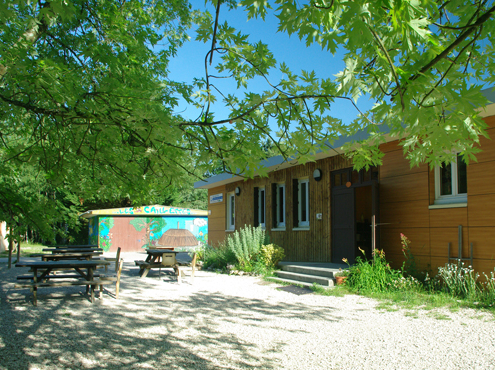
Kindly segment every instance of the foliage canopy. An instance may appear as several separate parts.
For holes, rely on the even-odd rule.
[[[232,0],[206,2],[214,14],[194,10],[186,0],[40,0],[0,0],[0,176],[12,177],[22,167],[51,184],[83,199],[96,195],[103,197],[130,197],[139,203],[185,177],[200,179],[215,168],[251,176],[256,171],[263,174],[258,162],[267,156],[266,144],[287,158],[294,157],[304,163],[318,150],[331,150],[335,139],[364,129],[371,135],[363,145],[349,152],[357,167],[380,163],[381,154],[378,148],[383,139],[383,126],[402,140],[405,152],[412,165],[424,162],[435,164],[452,159],[452,150],[459,151],[470,160],[477,151],[476,144],[480,135],[485,135],[485,126],[477,109],[487,103],[480,89],[494,82],[494,3],[486,0],[352,0],[271,1],[243,0],[240,4],[249,18],[276,15],[280,32],[296,35],[308,45],[316,44],[331,54],[344,49],[345,68],[334,78],[322,79],[309,69],[301,72],[291,71],[283,61],[276,61],[267,43],[251,40],[228,23],[219,24],[217,14],[239,6]],[[205,70],[191,84],[170,80],[169,63],[188,36],[195,24],[196,39],[212,45],[205,59]],[[250,81],[262,77],[266,82],[266,91],[218,91],[214,83],[217,77],[233,79],[239,88],[248,87]],[[332,115],[332,104],[343,99],[356,107],[357,119],[346,125]],[[186,119],[174,111],[180,98],[203,111],[197,119]],[[231,109],[228,117],[216,117],[210,106],[218,100]],[[364,95],[376,102],[370,111],[359,111],[357,100]],[[269,73],[275,69],[284,73],[280,81],[271,81]],[[12,191],[20,193],[22,188],[13,186]]]

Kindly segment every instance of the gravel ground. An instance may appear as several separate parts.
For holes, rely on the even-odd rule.
[[[267,283],[256,277],[222,275],[198,270],[193,283],[189,274],[179,286],[169,270],[151,271],[147,278],[139,279],[132,254],[124,254],[125,261],[119,299],[113,298],[114,286],[109,287],[103,298],[91,305],[82,287],[56,288],[40,288],[38,292],[38,307],[31,306],[29,290],[13,290],[16,275],[28,272],[20,267],[7,270],[5,262],[0,263],[0,369],[296,369],[495,369],[495,318],[491,315],[467,309],[453,313],[445,310],[428,311],[382,310],[377,308],[378,301],[358,296],[333,297],[319,296],[304,289],[288,289],[274,283]]]

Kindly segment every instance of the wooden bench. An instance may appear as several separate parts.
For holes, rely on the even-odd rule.
[[[82,277],[80,275],[70,274],[56,274],[54,275],[50,275],[45,278],[48,279],[57,279],[78,278]],[[33,275],[21,275],[16,277],[19,280],[33,280]],[[98,278],[99,276],[99,274],[94,274],[93,277]]]
[[[14,288],[19,289],[23,289],[28,288],[32,291],[33,295],[33,304],[37,307],[37,296],[36,292],[38,287],[56,287],[79,286],[91,286],[91,302],[94,302],[95,298],[94,291],[96,286],[103,286],[103,285],[112,283],[116,280],[110,279],[95,279],[91,280],[77,279],[79,280],[63,281],[50,281],[38,282],[18,283],[14,284]],[[99,297],[102,298],[102,291],[100,287],[100,292]]]
[[[165,265],[160,262],[148,262],[140,260],[135,260],[135,265],[140,267],[140,277],[142,278],[146,277],[151,268],[159,268],[159,269],[168,267],[173,268],[177,278],[177,282],[181,283],[181,277],[184,277],[185,275],[184,271],[178,263],[171,264],[169,265]]]
[[[137,267],[138,266],[141,268],[146,268],[148,267],[153,268],[160,267],[163,265],[159,262],[156,262],[152,263],[140,260],[136,260],[134,261]]]
[[[42,257],[50,254],[48,253],[32,253],[34,254],[30,254],[29,257]]]
[[[30,288],[33,294],[33,304],[37,306],[37,291],[38,287],[72,286],[81,285],[85,285],[87,293],[91,288],[91,302],[94,303],[94,291],[96,286],[110,283],[112,281],[95,278],[94,273],[95,268],[99,265],[107,265],[111,263],[107,261],[75,260],[61,260],[59,261],[27,261],[17,262],[15,266],[28,268],[33,272],[31,281],[15,284],[14,288]],[[58,279],[57,276],[62,276],[62,274],[57,275],[53,273],[60,268],[73,270],[74,274],[64,273],[70,276],[70,280],[49,281],[51,279]],[[21,281],[27,275],[21,275]]]

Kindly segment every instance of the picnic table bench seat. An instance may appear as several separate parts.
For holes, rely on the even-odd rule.
[[[143,268],[152,267],[150,268],[156,267],[160,267],[164,266],[160,263],[162,262],[154,262],[152,263],[140,260],[135,260],[135,265],[141,267],[139,268]]]
[[[47,255],[49,253],[33,253],[28,255],[30,256],[28,257],[42,257]]]
[[[59,279],[76,278],[80,278],[80,275],[72,274],[53,274],[55,275],[50,275],[45,279]],[[21,275],[17,276],[18,281],[19,280],[33,280],[33,275]],[[99,274],[95,274],[92,276],[96,277],[99,277]]]
[[[91,294],[90,298],[93,303],[95,299],[94,289],[98,286],[100,287],[99,297],[102,298],[102,289],[101,291],[103,285],[113,283],[113,280],[107,279],[94,279],[92,280],[80,279],[77,280],[55,281],[34,282],[34,281],[22,283],[18,283],[14,284],[14,288],[18,289],[22,289],[29,288],[33,294],[33,303],[36,307],[37,303],[37,296],[36,292],[37,288],[42,287],[57,287],[80,286],[87,286],[88,290],[91,286]]]
[[[56,287],[58,286],[63,287],[68,286],[95,285],[101,285],[108,284],[114,282],[110,279],[95,279],[91,280],[79,279],[78,280],[62,281],[33,282],[20,283],[16,283],[13,287],[17,289],[39,287]]]

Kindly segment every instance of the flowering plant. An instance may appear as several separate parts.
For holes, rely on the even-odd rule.
[[[339,271],[333,276],[337,277],[339,276],[343,276],[345,277],[349,275],[349,271],[350,270],[346,269],[339,268]]]

